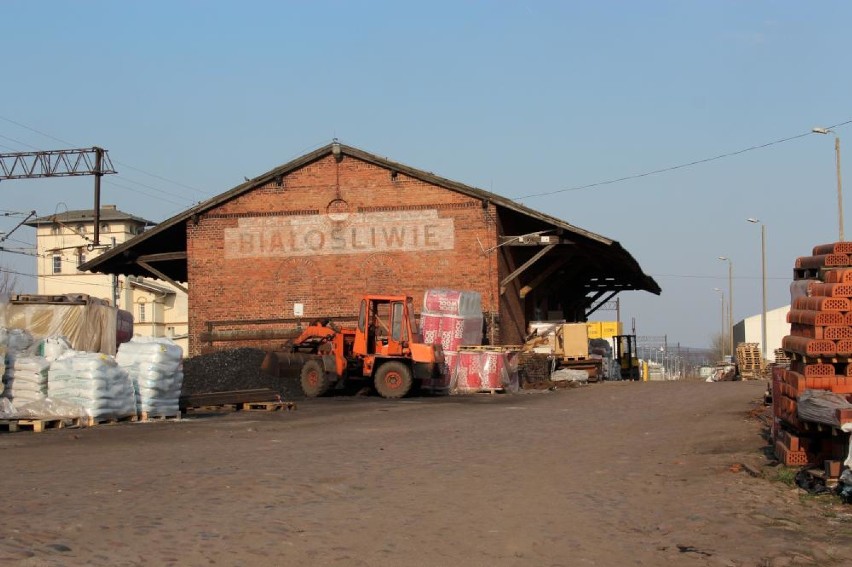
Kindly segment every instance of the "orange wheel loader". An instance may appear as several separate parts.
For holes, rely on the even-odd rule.
[[[422,344],[415,323],[412,297],[391,295],[365,295],[361,301],[356,329],[340,329],[327,320],[314,321],[293,340],[289,351],[268,352],[263,363],[263,370],[276,376],[282,363],[289,361],[293,353],[301,353],[304,361],[300,375],[300,382],[306,397],[322,396],[334,388],[341,388],[351,381],[371,381],[379,395],[385,398],[400,398],[419,388],[436,391],[442,389],[444,358],[440,345]]]

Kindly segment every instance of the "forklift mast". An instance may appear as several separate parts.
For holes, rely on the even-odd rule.
[[[615,335],[613,338],[615,349],[615,357],[618,362],[621,380],[640,380],[641,378],[639,365],[638,361],[635,335]]]

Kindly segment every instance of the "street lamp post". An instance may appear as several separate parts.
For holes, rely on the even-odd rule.
[[[733,272],[732,261],[729,257],[723,256],[719,256],[719,260],[728,261],[728,331],[730,334],[730,348],[729,352],[733,359],[734,354],[734,342],[733,329],[734,325],[733,318],[733,299],[732,276]]]
[[[761,253],[762,305],[762,318],[761,322],[762,332],[762,341],[761,348],[763,360],[767,360],[767,343],[766,316],[767,312],[766,299],[766,246],[765,225],[759,219],[753,218],[748,218],[747,221],[756,224],[760,224],[761,230]],[[842,228],[842,220],[841,225]]]
[[[724,360],[725,350],[724,331],[725,327],[725,299],[723,290],[719,288],[714,288],[714,290],[720,294],[721,312],[721,323],[720,346],[720,350],[722,355],[722,359]]]
[[[839,226],[839,240],[844,241],[843,205],[842,200],[842,188],[841,165],[840,143],[840,139],[836,132],[827,128],[814,127],[816,128],[812,128],[812,132],[820,134],[834,134],[835,138],[836,175],[837,183],[838,208]]]

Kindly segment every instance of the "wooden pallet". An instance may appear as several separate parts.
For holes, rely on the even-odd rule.
[[[144,411],[139,414],[139,421],[143,422],[158,421],[176,421],[181,419],[181,414],[163,415],[154,415]]]
[[[498,352],[517,352],[521,351],[526,347],[523,345],[463,345],[459,347],[459,351],[475,351]]]
[[[8,419],[0,420],[0,431],[16,432],[26,430],[36,432],[42,432],[49,429],[58,429],[66,427],[80,427],[82,424],[80,418],[50,418],[46,419]]]
[[[819,278],[823,269],[817,268],[794,268],[794,280],[815,279]]]
[[[293,402],[285,402],[249,402],[243,403],[241,409],[245,411],[271,411],[292,410],[296,410],[296,404]]]
[[[119,417],[103,417],[97,418],[93,416],[87,416],[82,419],[82,427],[92,427],[98,425],[105,425],[128,422],[137,422],[139,417],[135,414]]]
[[[795,352],[789,352],[790,360],[793,361],[798,361],[806,363],[822,363],[831,364],[852,362],[852,357],[848,356],[839,356],[805,355]]]
[[[557,360],[565,362],[579,362],[584,363],[593,361],[596,362],[602,359],[593,358],[585,356],[560,356],[556,355]]]
[[[185,412],[189,413],[194,412],[199,412],[230,411],[236,411],[241,409],[241,404],[230,403],[228,404],[212,404],[196,406],[189,406],[184,408]]]
[[[454,395],[479,395],[486,394],[488,395],[501,394],[506,392],[505,388],[484,388],[477,390],[463,390],[451,391],[450,393]]]

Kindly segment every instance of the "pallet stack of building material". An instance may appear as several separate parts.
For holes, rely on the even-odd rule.
[[[450,394],[461,394],[483,392],[496,393],[494,392],[514,391],[518,390],[518,375],[517,352],[504,349],[500,347],[484,347],[478,348],[464,347],[459,351],[456,364],[451,376],[450,389]]]
[[[779,348],[774,350],[774,365],[777,367],[781,367],[788,368],[790,363],[790,359],[786,352],[785,352],[783,348]]]
[[[766,366],[765,360],[763,359],[758,343],[740,343],[736,348],[736,360],[740,375],[743,380],[756,379],[762,379]]]
[[[483,316],[480,293],[473,291],[442,289],[427,289],[424,295],[423,308],[420,318],[420,332],[425,343],[441,345],[445,357],[444,378],[443,383],[438,389],[448,388],[454,373],[458,363],[460,346],[481,345],[483,337]]]
[[[852,402],[852,256],[852,241],[814,246],[811,255],[797,258],[794,270],[794,280],[791,286],[791,309],[786,318],[791,325],[791,334],[782,339],[782,353],[789,361],[789,369],[777,365],[772,371],[772,394],[774,418],[773,435],[776,456],[785,465],[820,464],[822,460],[839,459],[849,448],[849,436],[833,426],[809,422],[800,415],[799,404],[802,394],[808,390],[825,390],[844,396]]]

